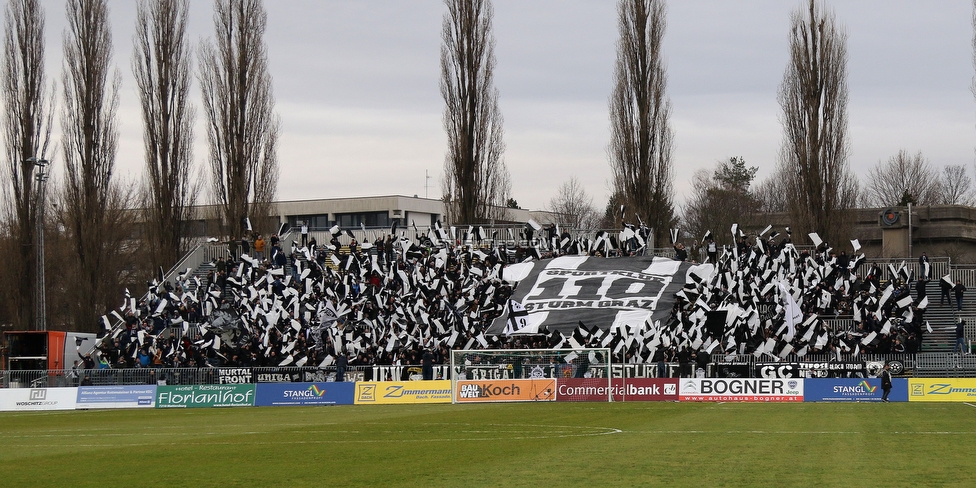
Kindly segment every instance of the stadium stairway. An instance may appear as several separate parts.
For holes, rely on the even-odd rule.
[[[955,329],[958,319],[963,317],[967,322],[967,336],[972,339],[968,330],[976,325],[976,320],[972,319],[976,314],[976,290],[969,290],[964,294],[963,307],[962,311],[956,311],[954,294],[951,298],[951,303],[939,304],[940,286],[937,279],[927,282],[926,289],[929,305],[925,313],[925,317],[932,329],[931,333],[925,332],[921,348],[921,352],[931,353],[936,352],[950,352],[955,344]]]

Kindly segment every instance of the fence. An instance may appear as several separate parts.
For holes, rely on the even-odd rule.
[[[311,382],[336,381],[336,367],[236,367],[46,370],[0,371],[0,388],[22,388],[156,384],[177,385],[252,383]],[[863,363],[879,369],[884,364],[893,364],[893,373],[924,377],[976,377],[976,356],[947,353],[920,353],[916,354],[863,354],[856,356],[849,354],[835,355],[819,354],[800,357],[792,355],[777,361],[767,356],[758,358],[753,355],[713,355],[706,367],[700,368],[694,363],[663,363],[663,370],[658,363],[615,363],[611,365],[611,374],[616,378],[692,377],[702,368],[706,376],[711,377],[718,375],[718,365],[738,364],[752,377],[758,364],[820,363],[824,364]],[[405,381],[422,379],[421,365],[365,365],[347,367],[343,381]],[[444,363],[433,366],[433,379],[451,379],[450,367]],[[506,368],[500,367],[482,379],[502,379],[510,377]]]

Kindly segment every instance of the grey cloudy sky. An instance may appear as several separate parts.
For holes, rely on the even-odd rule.
[[[283,200],[392,194],[425,195],[425,170],[431,175],[429,196],[439,197],[445,147],[441,117],[443,104],[438,91],[440,32],[444,6],[437,0],[382,2],[314,0],[266,1],[270,63],[281,121],[279,198]],[[599,208],[605,205],[610,174],[605,151],[609,137],[607,110],[617,33],[615,3],[609,0],[495,0],[496,78],[505,125],[506,161],[513,177],[513,195],[524,208],[541,209],[570,175],[579,177]],[[903,149],[921,152],[936,165],[964,164],[973,174],[975,107],[969,88],[972,78],[972,5],[966,0],[917,1],[901,0],[855,0],[828,2],[848,32],[851,163],[862,179],[871,166]],[[772,172],[781,141],[776,92],[786,65],[789,16],[801,2],[776,0],[690,0],[669,2],[665,45],[675,142],[675,199],[684,201],[693,172],[730,156],[743,156],[749,165],[760,166],[760,179]],[[136,7],[130,0],[111,1],[116,63],[123,78],[119,115],[121,135],[116,174],[132,180],[142,177],[142,138],[138,103],[130,67]],[[63,2],[46,1],[49,79],[61,77],[61,39],[65,26]],[[190,38],[196,44],[212,32],[212,3],[204,0],[191,0]],[[201,119],[197,122],[195,164],[204,166],[207,152]]]

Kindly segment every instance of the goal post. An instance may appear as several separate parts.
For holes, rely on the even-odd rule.
[[[451,361],[452,403],[524,401],[595,401],[614,401],[611,379],[611,353],[609,348],[578,348],[574,349],[512,349],[452,350]]]

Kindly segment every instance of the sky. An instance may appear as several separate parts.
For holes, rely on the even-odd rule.
[[[268,27],[266,35],[277,110],[281,120],[279,200],[290,200],[399,194],[439,197],[447,141],[442,124],[443,102],[438,89],[440,34],[445,5],[435,0],[372,2],[345,0],[267,1]],[[505,133],[505,161],[512,176],[512,195],[523,208],[543,209],[566,180],[577,176],[598,209],[605,207],[610,187],[608,106],[617,38],[615,2],[608,0],[495,0],[496,80]],[[972,92],[972,4],[968,1],[847,0],[826,2],[848,34],[848,56],[850,165],[863,181],[871,167],[903,150],[922,153],[935,167],[961,163],[973,177],[976,140],[976,106]],[[736,155],[759,169],[757,181],[773,173],[782,138],[776,95],[787,63],[789,18],[802,2],[777,0],[685,0],[668,2],[664,49],[674,133],[675,200],[680,204],[688,197],[693,173]],[[110,0],[115,63],[122,80],[119,111],[120,140],[115,175],[131,183],[142,178],[144,162],[140,111],[131,65],[136,5],[129,0]],[[63,1],[46,0],[47,77],[61,79],[62,41],[66,25]],[[189,37],[195,48],[213,34],[211,1],[190,0]],[[202,115],[196,121],[194,167],[205,167],[207,151]],[[192,94],[199,113],[199,89],[195,81]],[[60,166],[54,155],[55,178]]]

